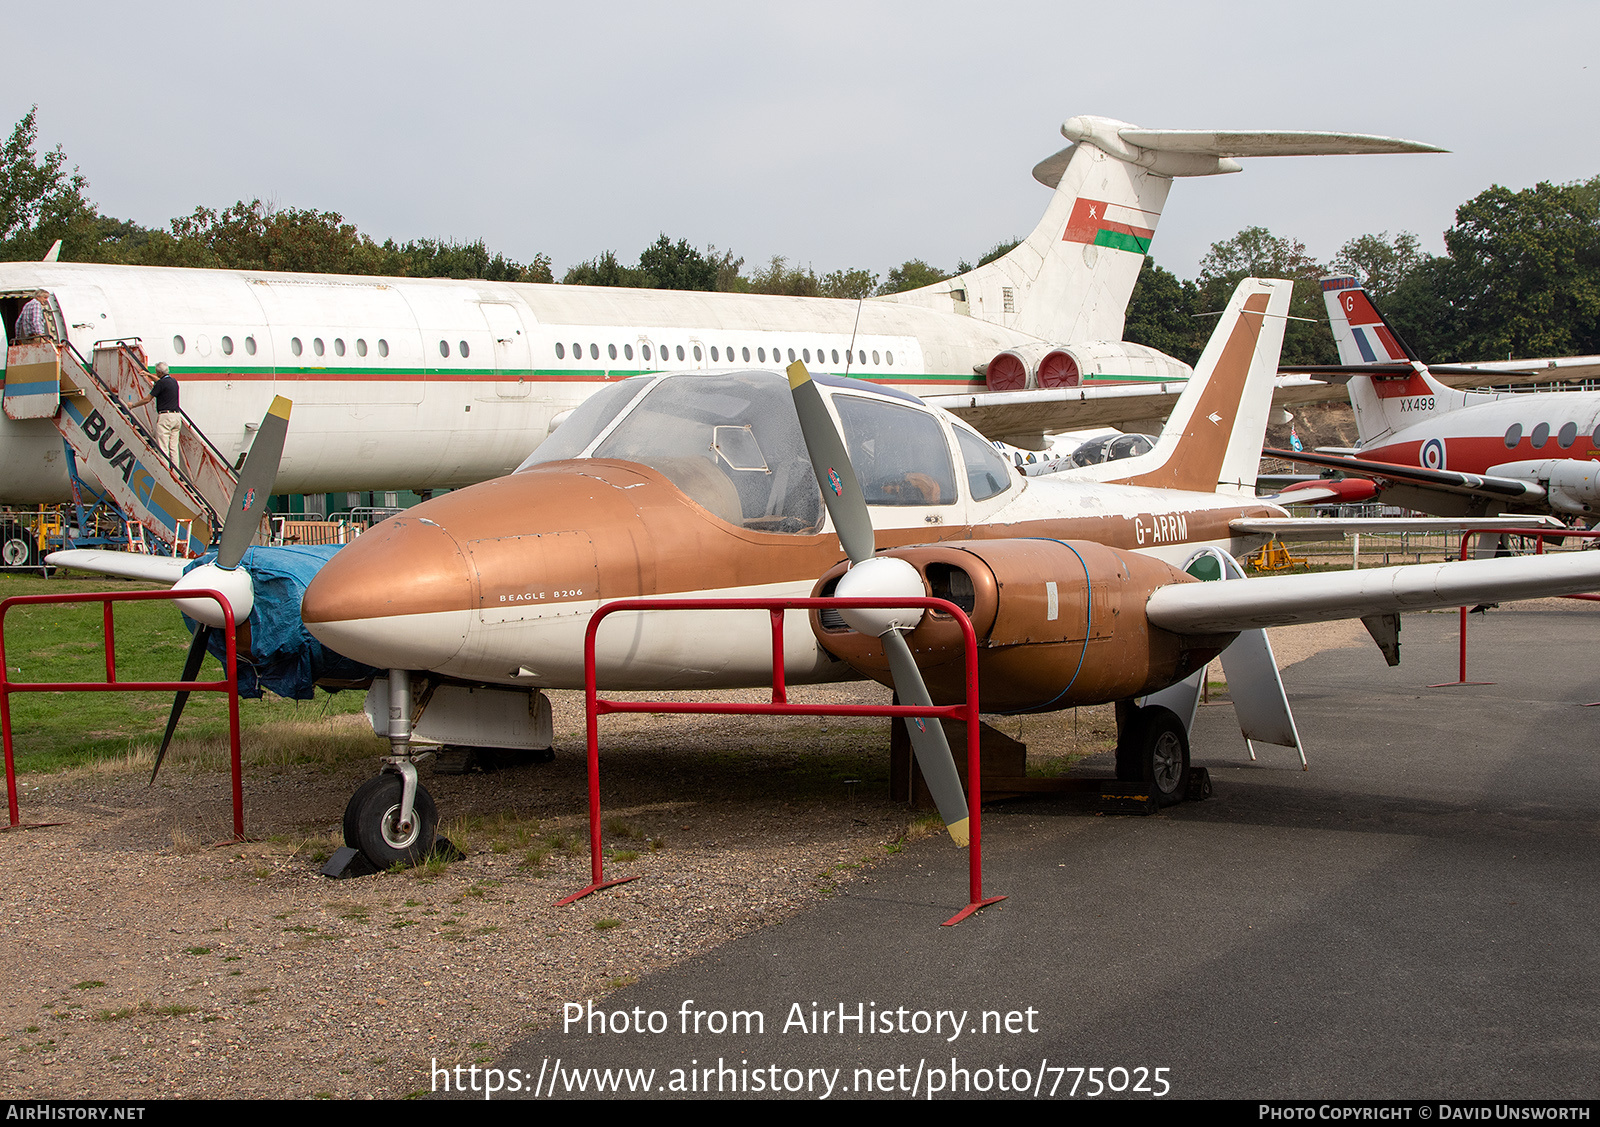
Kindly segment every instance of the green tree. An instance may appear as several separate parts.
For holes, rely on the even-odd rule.
[[[811,268],[788,267],[786,257],[774,255],[765,268],[755,271],[749,279],[750,292],[763,294],[813,297],[820,296],[820,282]]]
[[[647,280],[645,284],[652,288],[698,291],[715,291],[718,280],[718,264],[681,239],[674,244],[663,232],[656,242],[642,252],[639,259],[638,270]]]
[[[201,206],[189,215],[171,221],[172,245],[150,245],[145,258],[166,255],[176,264],[222,268],[338,274],[392,274],[401,272],[403,260],[394,246],[381,247],[337,213],[295,208],[280,209],[258,199],[247,203],[242,200],[221,211]]]
[[[1209,330],[1208,322],[1197,318],[1198,288],[1194,282],[1181,281],[1169,271],[1156,265],[1152,257],[1146,256],[1128,305],[1123,338],[1128,341],[1152,347],[1193,365],[1204,346]]]
[[[1327,267],[1311,258],[1300,240],[1275,236],[1263,226],[1246,228],[1231,239],[1213,244],[1202,262],[1198,282],[1198,314],[1219,313],[1243,277],[1280,278],[1293,281],[1293,292],[1281,359],[1284,364],[1337,364],[1337,351],[1327,327],[1319,279],[1328,272]]]
[[[952,276],[937,268],[919,259],[911,259],[890,270],[878,292],[882,294],[892,294],[933,285]]]
[[[514,262],[498,252],[491,255],[482,239],[468,244],[418,238],[397,248],[392,241],[386,241],[383,248],[387,255],[396,255],[403,260],[403,268],[395,272],[414,277],[439,277],[509,282],[552,282],[551,261],[548,255],[538,254],[530,264]]]
[[[59,238],[63,243],[62,258],[79,259],[100,241],[96,210],[84,195],[88,183],[76,167],[68,174],[64,152],[60,145],[40,158],[37,153],[37,105],[33,106],[18,123],[0,150],[0,260],[35,260],[41,258]]]
[[[1377,235],[1367,234],[1347,241],[1331,265],[1334,271],[1347,272],[1355,276],[1372,299],[1381,305],[1392,295],[1405,277],[1429,257],[1421,251],[1417,235],[1404,231],[1391,240],[1385,230]]]
[[[594,259],[580,263],[568,269],[562,280],[563,284],[639,288],[648,286],[648,278],[640,270],[622,265],[613,251],[607,251]]]
[[[818,281],[819,295],[824,297],[850,299],[863,299],[871,296],[877,290],[879,279],[877,274],[864,269],[847,269],[832,271],[822,276]]]
[[[1516,192],[1496,184],[1457,209],[1455,225],[1444,233],[1453,266],[1449,298],[1459,313],[1459,334],[1453,359],[1484,359],[1600,352],[1600,180],[1596,178],[1558,186],[1547,182]]]

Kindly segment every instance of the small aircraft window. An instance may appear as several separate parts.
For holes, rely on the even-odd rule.
[[[645,361],[649,361],[651,358],[652,350],[650,344],[643,344],[641,347],[641,353],[642,357]]]
[[[598,359],[599,357],[598,345],[592,342],[589,347],[589,354],[591,359]]]
[[[518,468],[518,472],[541,463],[578,457],[635,397],[649,385],[653,377],[637,377],[608,385],[582,402],[537,448]]]
[[[380,357],[387,357],[389,354],[389,347],[386,339],[379,338],[378,347]]]
[[[221,338],[220,344],[223,355],[231,355],[233,351],[233,343],[231,337],[226,335]]]
[[[860,364],[865,365],[867,361],[865,350],[861,350],[857,354],[858,358],[857,362]]]
[[[749,347],[744,347],[742,350],[742,358],[744,362],[749,362],[751,358]]]
[[[811,354],[809,349],[807,348],[802,349],[802,361],[809,364],[811,360]]]
[[[1524,429],[1520,423],[1514,423],[1508,429],[1505,436],[1505,444],[1508,449],[1513,449],[1520,443]],[[1600,428],[1597,428],[1597,433],[1600,433]]]
[[[1558,433],[1558,444],[1561,449],[1568,449],[1573,445],[1577,436],[1577,424],[1570,421],[1562,425]]]
[[[971,495],[974,500],[984,500],[1004,492],[1012,483],[1011,469],[1006,460],[993,447],[978,436],[958,426],[955,431]]]
[[[634,356],[633,348],[631,344],[625,344],[623,350],[624,354],[624,358],[631,361]]]
[[[185,343],[184,338],[180,335],[175,335],[173,339],[173,349],[176,354],[182,355],[185,350]]]
[[[572,346],[572,354],[574,359],[581,359],[583,355],[583,348],[580,343],[574,342]]]
[[[710,351],[710,357],[713,363],[718,362],[719,358],[719,351],[717,346],[711,346]]]
[[[346,352],[345,344],[342,338],[335,338],[334,343],[334,351],[336,356],[343,357]]]
[[[885,361],[888,366],[892,366],[894,362],[893,359],[892,352],[885,351]]]
[[[765,363],[766,356],[764,347],[757,347],[757,354],[758,362]]]
[[[608,353],[609,359],[614,360],[618,359],[618,350],[614,343],[608,345]]]
[[[1541,422],[1535,426],[1530,435],[1530,439],[1532,446],[1536,449],[1541,448],[1547,443],[1549,436],[1550,428],[1548,424]]]
[[[685,359],[685,351],[683,345],[678,345],[675,350],[677,359],[681,361]]]
[[[320,357],[324,355],[325,350],[324,341],[319,337],[313,339],[313,350],[315,355]]]
[[[440,340],[438,346],[441,357],[448,358],[450,354],[450,348],[448,342],[444,340]]]
[[[837,349],[831,350],[831,357],[832,363],[837,364],[839,363],[839,353]]]
[[[873,350],[872,355],[872,363],[877,366],[880,363],[879,358],[879,354],[877,350]]]
[[[468,343],[464,339],[458,342],[460,356],[464,358],[468,357],[470,354],[470,349]]]
[[[954,504],[957,498],[954,476],[945,439],[936,419],[924,410],[881,400],[848,395],[835,395],[851,462],[869,505],[917,506]]]
[[[293,355],[300,356],[303,351],[302,341],[297,337],[291,338],[291,351]]]
[[[789,362],[792,363],[796,361],[796,355],[794,350],[791,347],[787,352]]]
[[[557,359],[565,359],[565,350],[564,345],[560,342],[556,342],[555,347],[555,355]]]
[[[252,335],[245,338],[245,350],[248,355],[254,355],[256,352],[256,343]]]
[[[769,468],[754,437],[750,426],[738,426],[720,425],[713,428],[712,449],[734,470],[767,472]]]
[[[367,342],[362,338],[357,338],[356,343],[356,352],[359,357],[366,357],[368,353]]]
[[[693,354],[694,358],[697,362],[702,360],[702,350],[700,346],[697,345],[693,347]]]

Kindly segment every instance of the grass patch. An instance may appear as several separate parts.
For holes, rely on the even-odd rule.
[[[168,693],[17,694],[11,702],[15,730],[26,735],[17,744],[17,767],[24,772],[55,772],[76,767],[99,766],[148,770],[172,700]],[[373,755],[371,729],[348,724],[334,733],[327,717],[361,712],[362,693],[327,694],[319,690],[315,701],[295,702],[274,697],[241,701],[241,727],[252,732],[244,741],[245,760],[252,765],[275,765]],[[97,681],[105,679],[101,603],[21,607],[7,615],[7,659],[11,676],[24,681]],[[115,663],[119,681],[170,680],[179,677],[191,637],[176,609],[161,601],[114,604]],[[223,693],[192,694],[165,764],[225,771],[227,762],[227,701]],[[23,574],[0,574],[0,596],[162,589],[163,585],[98,578],[76,578],[60,572],[55,579]],[[300,731],[267,736],[256,729],[298,720]],[[209,657],[199,676],[203,679],[221,678],[220,663]]]
[[[639,856],[639,852],[632,850],[614,850],[611,857],[614,862],[625,863],[636,861]]]
[[[212,948],[203,946],[192,946],[184,949],[185,953],[194,956],[203,956],[211,953]]]
[[[97,980],[86,980],[73,984],[72,988],[80,990],[97,988],[105,986],[105,982]]]
[[[595,931],[604,931],[616,928],[621,925],[622,921],[616,918],[603,918],[596,921],[594,925]]]

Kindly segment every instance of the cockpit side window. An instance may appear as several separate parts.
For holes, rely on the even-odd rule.
[[[976,501],[991,498],[1005,491],[1013,484],[1011,465],[993,446],[976,435],[960,427],[954,427],[972,499]]]
[[[926,411],[881,400],[843,394],[834,396],[851,462],[869,505],[914,506],[955,504],[957,500],[955,480],[944,433],[935,418]]]
[[[518,468],[518,472],[538,464],[578,457],[612,421],[655,377],[637,377],[607,386],[581,403],[564,422],[551,433]]]

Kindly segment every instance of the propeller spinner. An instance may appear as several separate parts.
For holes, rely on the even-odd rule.
[[[923,597],[927,592],[914,566],[893,557],[875,557],[875,536],[865,499],[842,440],[821,395],[803,362],[797,361],[787,368],[791,391],[813,468],[842,547],[852,566],[834,589],[838,597]],[[961,847],[968,844],[968,807],[951,750],[938,719],[907,719],[907,729],[918,764],[952,839]],[[895,690],[902,703],[927,706],[933,703],[903,633],[919,623],[923,612],[915,609],[859,610],[840,611],[850,628],[880,638],[889,662]]]

